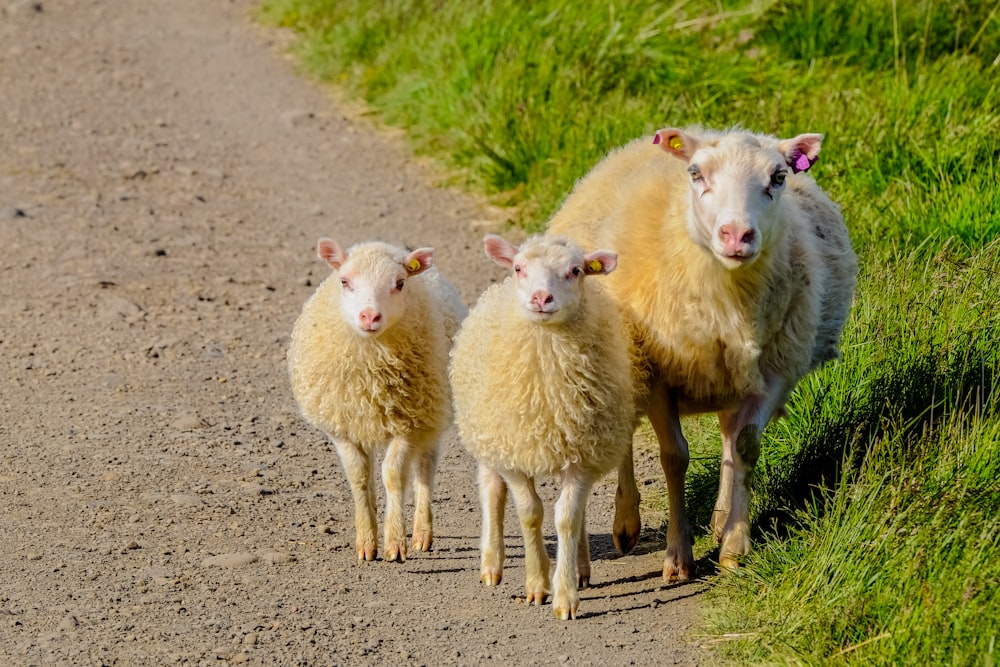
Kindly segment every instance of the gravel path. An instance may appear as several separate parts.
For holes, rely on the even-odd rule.
[[[512,507],[508,511],[508,567],[501,587],[485,589],[478,584],[478,504],[473,461],[449,431],[435,494],[435,548],[401,563],[356,563],[349,491],[334,452],[296,414],[283,366],[288,334],[302,304],[329,269],[314,254],[315,239],[328,234],[347,244],[370,238],[435,247],[439,265],[469,304],[498,275],[480,251],[482,208],[468,196],[432,186],[430,174],[407,155],[400,141],[344,117],[320,88],[298,76],[271,34],[252,24],[250,0],[0,0],[0,364],[4,378],[0,393],[0,663],[14,665],[305,664],[700,664],[709,657],[689,635],[705,583],[666,586],[660,578],[663,539],[650,530],[634,554],[616,558],[609,535],[613,489],[608,479],[596,489],[588,510],[594,555],[593,587],[582,592],[581,619],[567,623],[553,619],[550,608],[524,605],[521,542]],[[638,472],[655,485],[663,482],[652,455],[642,454]],[[541,491],[548,500],[546,540],[554,548],[550,482]]]

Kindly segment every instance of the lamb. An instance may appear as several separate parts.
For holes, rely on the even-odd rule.
[[[318,242],[318,253],[334,270],[305,304],[293,330],[287,358],[293,394],[305,419],[330,436],[350,482],[355,508],[356,549],[359,560],[374,561],[378,552],[375,493],[372,478],[374,456],[385,449],[381,469],[386,495],[384,537],[385,561],[405,561],[407,553],[403,508],[411,467],[415,470],[413,488],[415,510],[411,548],[428,551],[433,538],[431,496],[441,433],[452,423],[451,398],[447,372],[449,346],[465,312],[455,289],[433,267],[433,249],[421,248],[409,252],[382,242],[361,243],[346,251],[333,240],[323,238]]]
[[[531,237],[518,248],[495,234],[484,238],[485,253],[499,265],[512,270],[512,276],[485,291],[463,324],[452,349],[450,373],[460,436],[468,450],[478,459],[482,510],[481,581],[491,587],[501,583],[504,557],[503,526],[507,487],[512,490],[526,546],[526,599],[541,606],[550,592],[549,561],[542,539],[543,506],[533,484],[538,475],[559,475],[562,489],[554,510],[558,541],[553,612],[560,619],[576,618],[579,605],[578,586],[590,583],[590,552],[585,527],[585,501],[595,481],[619,464],[628,447],[637,421],[630,341],[613,301],[589,277],[611,274],[617,263],[616,253],[606,250],[584,253],[575,243],[562,238]]]
[[[684,481],[690,455],[678,418],[695,413],[716,412],[721,426],[722,452],[720,488],[710,527],[720,546],[719,565],[731,570],[750,549],[749,502],[753,470],[758,458],[762,431],[772,418],[781,413],[792,390],[804,375],[838,355],[838,340],[848,313],[856,281],[857,263],[840,210],[805,172],[818,159],[823,135],[805,133],[786,140],[739,130],[715,131],[670,128],[658,131],[653,141],[638,139],[611,153],[577,184],[569,198],[549,222],[548,231],[572,237],[580,244],[616,247],[625,267],[606,280],[606,287],[635,329],[642,354],[651,369],[646,411],[660,444],[660,456],[668,487],[669,523],[663,573],[665,579],[689,579],[693,568],[691,531],[684,507]],[[626,553],[639,537],[638,493],[629,452],[620,468],[613,535],[617,549]]]

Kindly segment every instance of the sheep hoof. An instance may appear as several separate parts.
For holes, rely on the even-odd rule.
[[[616,515],[613,527],[613,539],[616,550],[623,555],[631,551],[639,542],[641,530],[641,522],[637,506],[634,512],[623,512],[622,516]]]
[[[388,562],[405,562],[406,558],[406,549],[402,544],[396,543],[391,543],[386,546],[385,559]]]
[[[664,562],[663,573],[663,579],[668,582],[679,581],[686,581],[690,579],[693,568],[693,557],[689,559],[684,559],[676,557],[672,557],[668,555]]]
[[[376,545],[369,543],[365,544],[358,544],[356,548],[359,562],[370,561],[375,560],[378,553],[378,549]]]
[[[430,530],[420,531],[414,533],[411,544],[411,548],[415,551],[429,551],[432,543],[432,535]]]
[[[564,621],[576,619],[577,610],[577,606],[553,606],[553,612],[556,618]]]
[[[502,580],[502,570],[496,570],[484,569],[481,573],[481,583],[487,586],[494,587],[499,586]]]
[[[738,559],[733,556],[722,556],[719,561],[719,565],[722,570],[729,571],[735,571],[739,569],[740,565]]]
[[[590,575],[581,573],[578,577],[578,588],[585,588],[589,587],[590,583]]]
[[[545,602],[548,596],[547,592],[543,590],[539,591],[527,591],[526,596],[526,600],[529,605],[534,604],[541,607]]]

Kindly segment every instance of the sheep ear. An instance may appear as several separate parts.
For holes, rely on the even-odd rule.
[[[419,248],[413,251],[404,258],[403,264],[409,276],[413,276],[418,274],[433,266],[433,248]]]
[[[818,159],[823,138],[822,134],[803,134],[779,142],[778,149],[783,155],[794,173],[808,170]]]
[[[501,266],[507,268],[512,268],[514,258],[517,254],[518,248],[498,235],[489,234],[484,237],[484,246],[485,254],[496,263]]]
[[[327,238],[321,238],[318,243],[317,250],[318,256],[326,261],[332,267],[336,269],[340,268],[347,258],[347,254],[339,244],[331,239]]]
[[[617,266],[618,256],[615,252],[608,250],[598,250],[584,255],[583,263],[585,274],[590,275],[605,275],[614,271]]]
[[[677,128],[668,128],[657,131],[654,136],[653,143],[660,145],[663,150],[670,153],[679,158],[688,161],[697,149],[697,141],[690,135]]]

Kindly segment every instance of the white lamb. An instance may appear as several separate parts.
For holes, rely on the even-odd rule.
[[[481,581],[493,587],[501,582],[504,558],[503,519],[507,485],[512,490],[525,541],[527,602],[542,605],[550,592],[549,561],[542,540],[543,507],[533,485],[536,475],[559,475],[562,490],[554,511],[558,541],[553,608],[560,619],[576,618],[579,603],[578,586],[590,583],[590,557],[585,525],[585,501],[595,481],[619,464],[627,449],[636,423],[635,396],[629,338],[614,303],[589,277],[609,274],[617,265],[617,254],[603,249],[585,254],[574,242],[562,238],[534,237],[517,247],[493,234],[483,240],[487,255],[514,275],[487,290],[467,317],[452,349],[451,375],[459,432],[466,446],[480,461],[480,494],[483,507]]]
[[[732,569],[749,550],[749,501],[752,473],[758,458],[762,431],[806,373],[838,355],[837,342],[850,307],[858,264],[839,210],[806,173],[820,152],[822,134],[803,134],[786,140],[740,131],[715,132],[696,129],[659,130],[653,142],[641,138],[611,153],[582,179],[549,224],[550,232],[570,236],[582,244],[616,247],[623,265],[605,284],[639,334],[637,339],[652,370],[647,412],[660,444],[660,455],[668,486],[669,522],[663,576],[687,580],[693,569],[691,533],[684,507],[684,480],[690,455],[678,419],[683,415],[712,411],[718,414],[723,444],[720,488],[711,526],[720,545],[720,565]],[[616,545],[622,552],[633,548],[639,536],[638,494],[629,455],[620,469],[614,532]]]
[[[441,435],[452,419],[451,398],[447,375],[448,349],[465,311],[455,290],[432,266],[432,248],[422,248],[409,252],[381,242],[360,243],[345,252],[335,241],[320,239],[317,253],[335,270],[306,302],[292,332],[288,361],[292,390],[304,417],[332,439],[351,486],[355,507],[356,548],[359,560],[374,560],[378,551],[373,463],[376,453],[386,450],[381,469],[386,495],[384,543],[386,561],[404,561],[407,553],[403,506],[411,466],[415,469],[412,549],[427,551],[432,543],[431,495]]]

